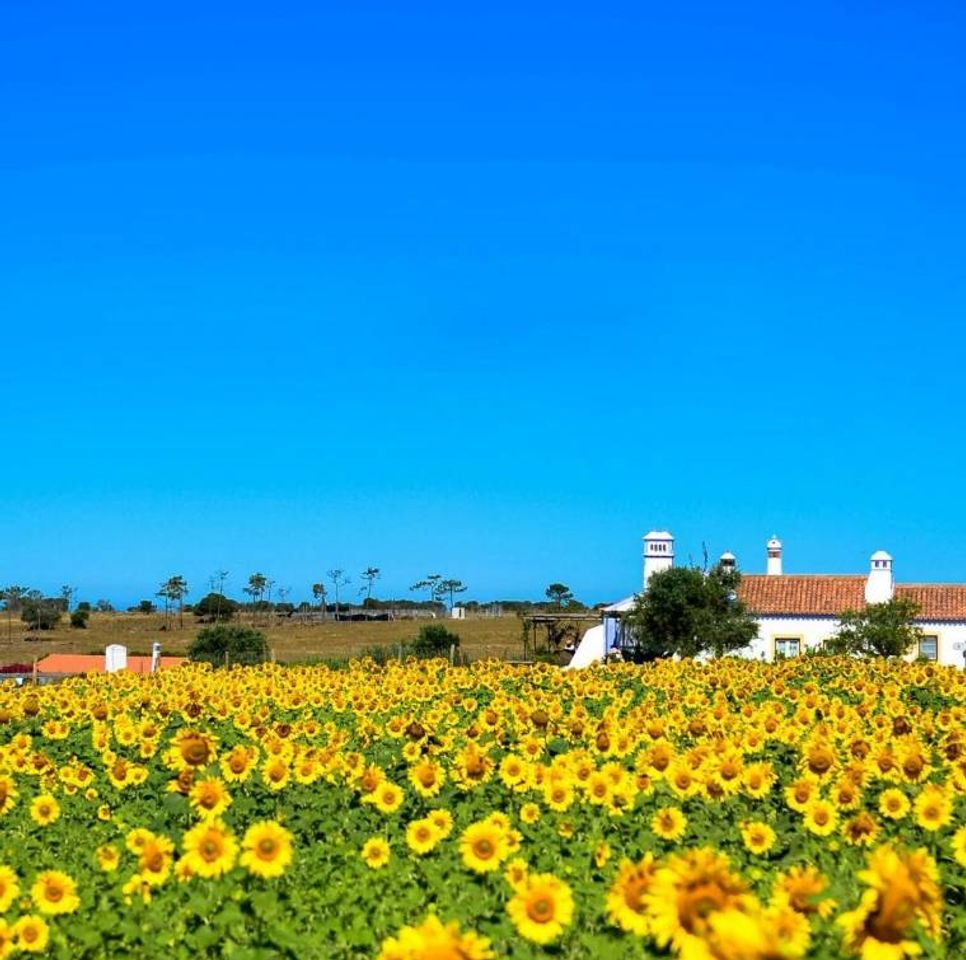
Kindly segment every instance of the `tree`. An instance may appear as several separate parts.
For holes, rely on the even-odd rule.
[[[263,633],[249,626],[220,624],[200,630],[188,650],[188,656],[190,660],[210,663],[214,666],[260,663],[268,659],[269,651],[267,640]]]
[[[900,657],[917,647],[924,633],[913,622],[921,610],[917,603],[907,598],[895,597],[887,602],[866,605],[863,610],[846,610],[840,616],[840,625],[835,635],[825,642],[825,647],[829,652],[853,655],[883,657]]]
[[[320,582],[312,584],[312,593],[314,598],[318,603],[324,620],[326,617],[326,607],[325,603],[326,597],[326,589],[324,583]]]
[[[574,595],[570,588],[562,583],[556,582],[550,584],[545,592],[546,597],[553,603],[558,610],[562,608],[565,603],[568,604],[574,599]]]
[[[143,599],[137,604],[137,612],[147,615],[155,613],[157,608],[155,604],[151,600]]]
[[[65,612],[69,613],[71,612],[72,600],[76,591],[75,587],[68,585],[62,585],[60,595],[63,601]]]
[[[107,599],[101,598],[96,601],[95,608],[99,613],[109,613],[114,611],[114,608],[111,602]]]
[[[0,590],[0,599],[2,599],[7,616],[7,630],[8,640],[12,639],[12,619],[14,613],[20,613],[23,599],[28,594],[28,588],[21,586],[11,585]]]
[[[335,599],[335,616],[338,621],[340,610],[340,589],[351,582],[350,578],[345,575],[343,569],[339,568],[334,568],[327,571],[327,576],[333,584]]]
[[[372,598],[372,592],[375,580],[379,579],[380,575],[379,568],[369,566],[360,576],[366,581],[365,590],[366,597],[363,605],[368,608],[370,606]]]
[[[635,660],[649,660],[676,655],[690,658],[707,651],[716,657],[746,647],[758,633],[757,624],[737,595],[741,573],[718,565],[707,572],[695,567],[674,567],[654,574],[649,580],[646,592],[638,597],[632,610],[625,618],[625,629],[631,641],[631,654]]]
[[[428,589],[430,594],[429,602],[433,605],[439,602],[440,596],[440,583],[443,579],[441,574],[428,574],[423,580],[418,581],[411,586],[410,590],[414,592],[423,589]]]
[[[243,588],[243,592],[249,595],[252,599],[252,621],[254,624],[255,618],[255,613],[260,603],[265,591],[269,579],[263,573],[257,572],[250,575],[247,586]]]
[[[466,592],[468,588],[461,580],[452,578],[439,581],[439,587],[440,595],[449,595],[449,607],[451,613],[454,606],[454,595],[461,593]]]
[[[193,612],[197,617],[210,622],[227,622],[232,620],[237,610],[239,605],[236,601],[228,599],[219,593],[210,592],[193,606]]]
[[[219,570],[209,578],[209,586],[210,590],[209,597],[213,594],[220,598],[216,603],[213,615],[216,621],[222,619],[222,608],[225,604],[226,599],[224,593],[225,583],[227,579],[229,572],[225,570]]]
[[[179,618],[179,629],[183,629],[184,623],[183,619],[184,603],[184,598],[189,592],[188,583],[182,575],[174,575],[160,585],[158,595],[165,599],[165,617],[167,622],[169,600],[178,602]]]
[[[38,590],[31,590],[23,597],[21,604],[21,618],[28,626],[28,630],[51,630],[57,625],[63,612],[63,602],[61,597],[44,597]]]
[[[87,629],[90,613],[89,609],[86,610],[79,608],[75,610],[70,614],[70,626],[74,629]]]

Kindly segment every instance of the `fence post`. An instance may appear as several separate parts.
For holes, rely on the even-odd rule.
[[[451,643],[450,647],[449,656],[449,661],[451,666],[455,665],[454,664],[455,648],[455,644]]]
[[[38,685],[38,660],[35,656],[32,663],[32,681],[33,685]]]
[[[226,668],[229,666],[229,654],[227,650],[225,651],[224,660],[224,664]]]

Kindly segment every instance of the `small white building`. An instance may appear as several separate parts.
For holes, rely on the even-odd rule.
[[[770,661],[778,656],[793,657],[815,647],[837,632],[840,614],[846,610],[862,610],[866,604],[885,602],[896,596],[912,599],[921,610],[916,622],[924,634],[918,650],[910,651],[908,659],[922,657],[946,665],[966,666],[966,584],[896,584],[893,574],[893,558],[884,551],[873,552],[867,573],[854,575],[786,574],[783,569],[783,544],[774,536],[766,543],[766,574],[743,573],[738,595],[758,622],[758,637],[738,655]],[[604,609],[602,624],[586,633],[570,665],[584,666],[620,649],[624,642],[622,616],[634,606],[636,594]],[[643,566],[643,591],[653,573],[674,566],[674,537],[666,531],[653,531],[644,537]],[[728,552],[719,559],[723,565],[737,567],[737,559]]]

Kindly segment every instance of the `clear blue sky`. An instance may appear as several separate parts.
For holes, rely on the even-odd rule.
[[[561,579],[588,601],[616,598],[639,586],[641,534],[656,526],[676,532],[679,557],[733,549],[747,570],[762,570],[766,537],[783,536],[787,571],[863,572],[874,548],[891,550],[900,580],[966,580],[964,316],[966,305],[966,10],[960,2],[774,3],[419,4],[44,3],[4,0],[0,30],[0,308],[4,431],[0,580],[131,603],[173,572],[186,575],[197,598],[214,569],[229,569],[231,593],[257,568],[302,597],[327,568],[383,568],[382,595],[398,595],[431,570],[465,579],[476,598],[534,595]]]

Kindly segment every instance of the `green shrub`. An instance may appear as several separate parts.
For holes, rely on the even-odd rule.
[[[89,610],[78,608],[70,614],[70,626],[75,629],[86,629],[88,625],[88,621],[90,614]]]
[[[269,649],[266,637],[261,631],[246,626],[234,625],[217,625],[200,630],[188,649],[188,656],[190,660],[210,663],[215,666],[243,664],[256,664],[266,661],[269,656]]]
[[[459,636],[449,631],[441,624],[430,624],[422,627],[412,646],[412,652],[419,657],[430,657],[449,656],[451,645],[459,649],[460,640]]]

